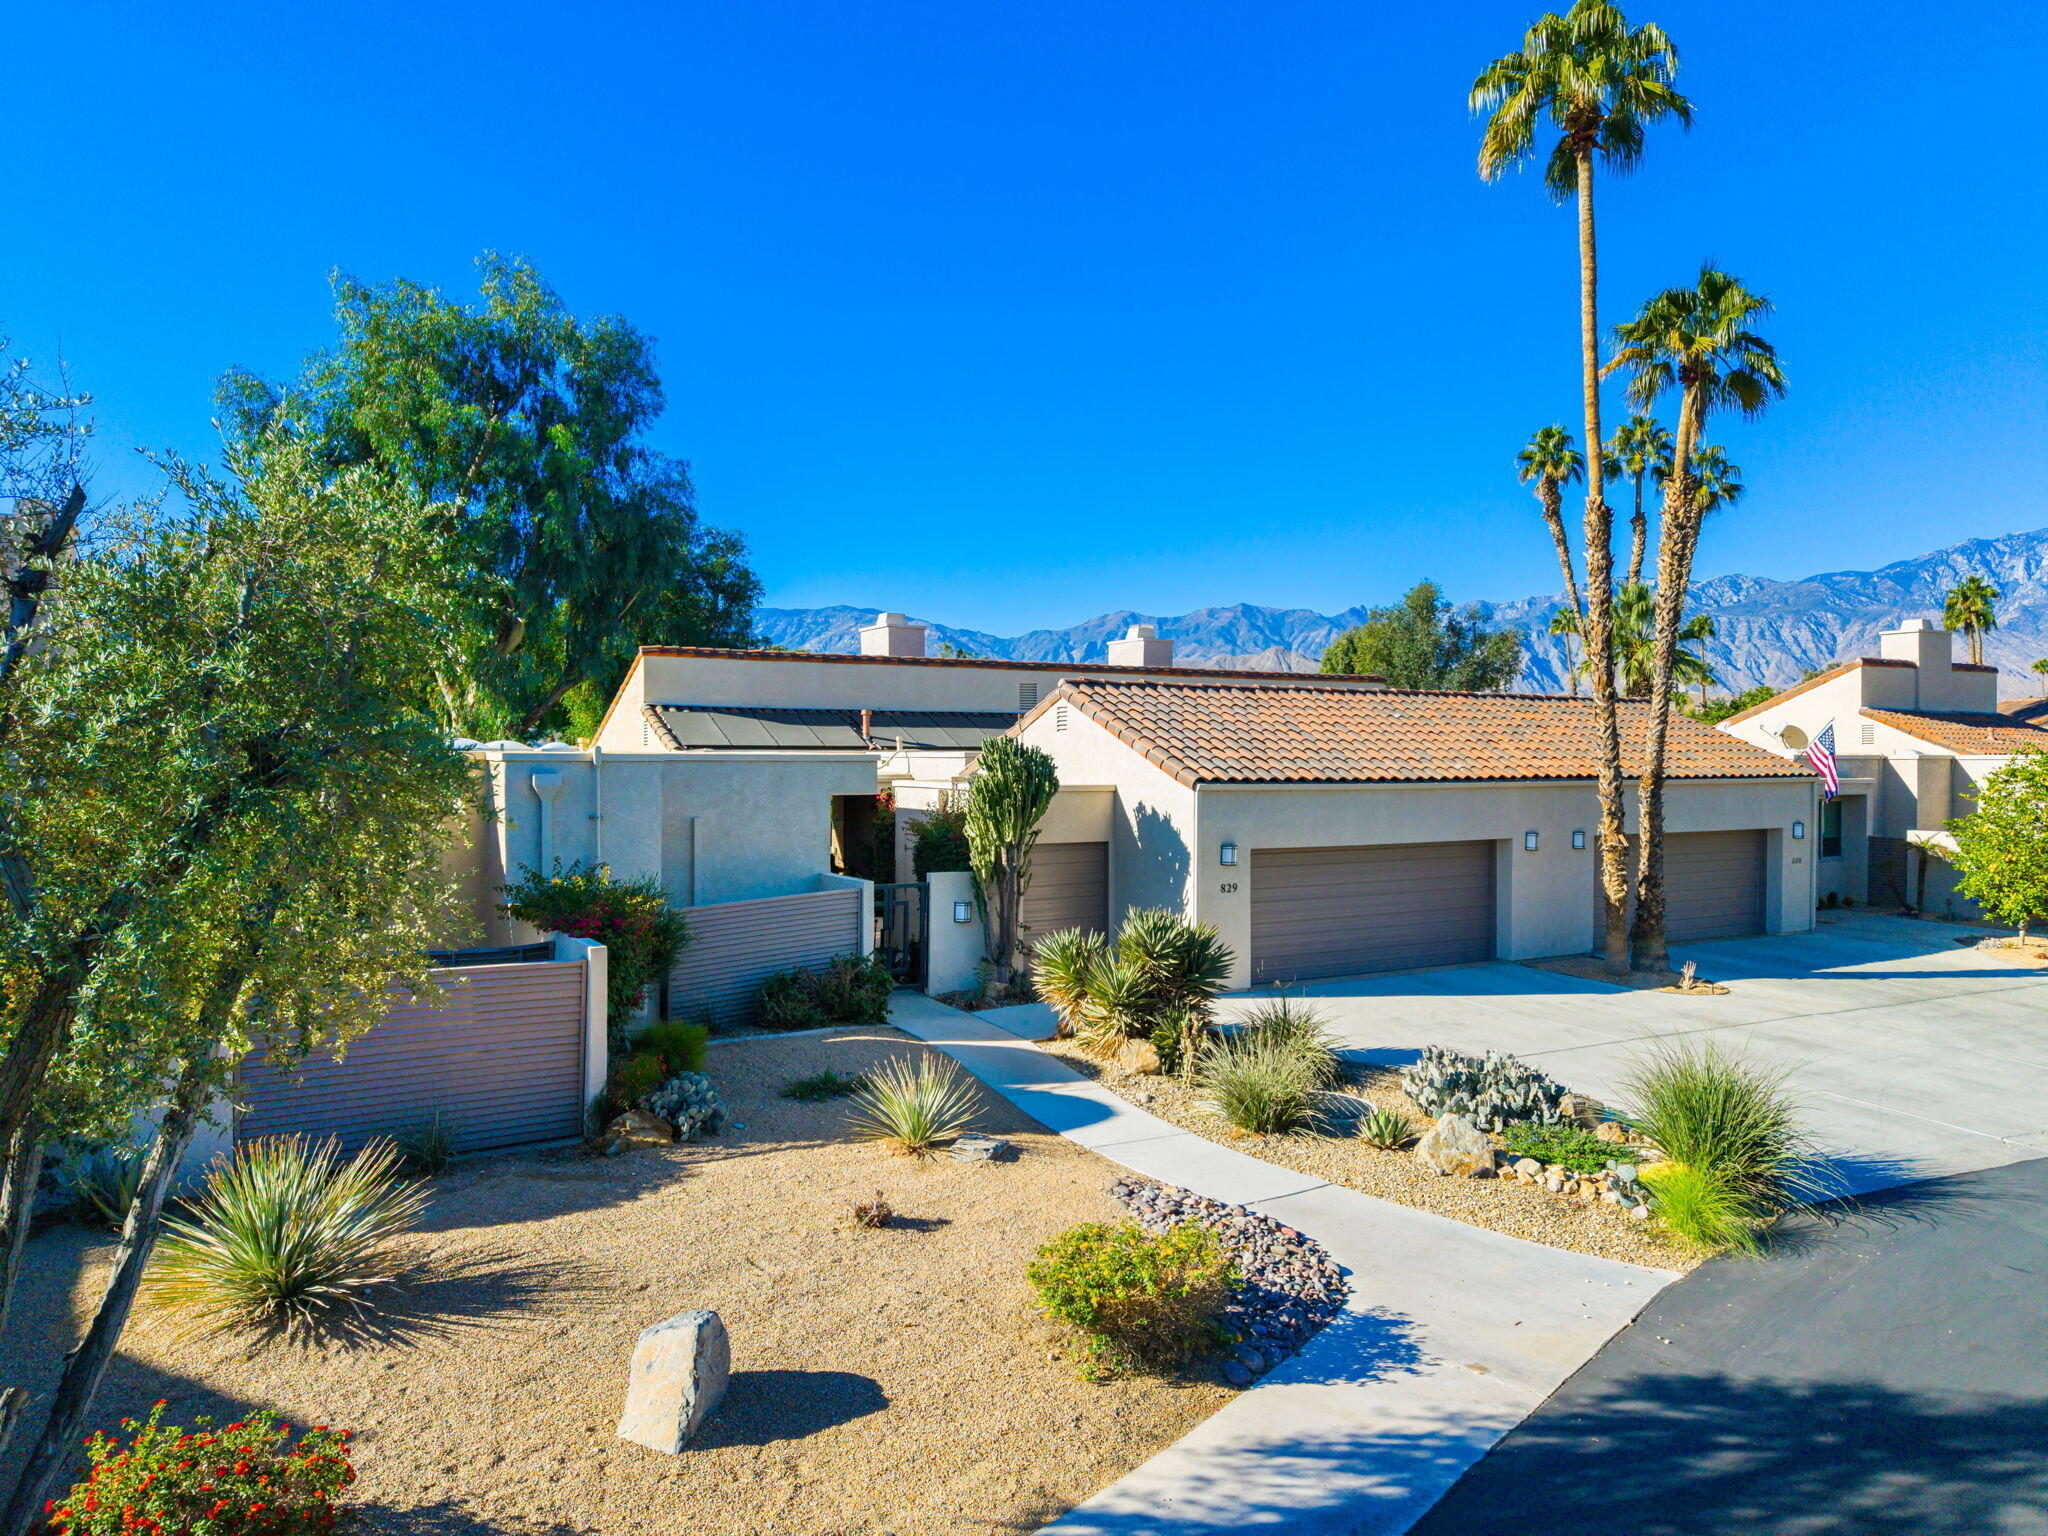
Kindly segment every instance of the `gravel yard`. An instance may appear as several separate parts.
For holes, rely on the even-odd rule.
[[[1173,1077],[1129,1074],[1086,1055],[1066,1039],[1042,1042],[1042,1048],[1158,1117],[1270,1163],[1311,1174],[1390,1201],[1532,1241],[1668,1271],[1689,1271],[1706,1255],[1641,1227],[1606,1206],[1584,1206],[1534,1187],[1503,1180],[1445,1177],[1419,1164],[1410,1151],[1380,1151],[1352,1135],[1252,1135],[1239,1132],[1219,1115],[1202,1107],[1203,1095]],[[1405,1113],[1419,1134],[1431,1124],[1401,1088],[1394,1070],[1363,1072],[1344,1088],[1346,1095]]]
[[[993,1164],[920,1163],[846,1137],[844,1101],[802,1105],[778,1097],[782,1084],[826,1069],[847,1074],[923,1049],[890,1029],[848,1029],[827,1034],[714,1043],[708,1068],[737,1125],[710,1142],[599,1159],[573,1148],[477,1158],[436,1179],[426,1242],[442,1273],[381,1315],[372,1337],[351,1345],[245,1344],[184,1338],[168,1317],[138,1311],[94,1412],[105,1426],[164,1397],[171,1421],[272,1406],[291,1422],[353,1427],[368,1531],[474,1536],[485,1533],[688,1531],[698,1536],[952,1536],[1031,1531],[1164,1447],[1231,1398],[1213,1366],[1181,1379],[1080,1380],[1074,1354],[1033,1309],[1022,1269],[1039,1242],[1076,1221],[1122,1217],[1107,1191],[1120,1172],[988,1095],[977,1128],[1009,1138],[1010,1158]],[[630,1351],[641,1328],[700,1305],[720,1311],[733,1335],[734,1385],[697,1445],[673,1460],[615,1438]],[[0,1377],[45,1391],[102,1283],[111,1240],[67,1225],[31,1242]],[[854,1227],[849,1206],[881,1188],[904,1222],[877,1232]]]

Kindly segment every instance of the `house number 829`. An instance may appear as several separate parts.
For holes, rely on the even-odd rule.
[[[1223,882],[1220,886],[1220,891],[1225,894],[1229,894],[1236,893],[1239,885],[1235,882]]]

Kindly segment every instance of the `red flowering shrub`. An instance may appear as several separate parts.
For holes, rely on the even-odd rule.
[[[551,875],[527,868],[521,880],[504,888],[503,911],[544,931],[558,932],[604,944],[608,950],[608,1015],[613,1031],[621,1031],[638,1008],[644,987],[664,977],[690,939],[683,912],[671,906],[653,876],[630,882],[616,881],[607,865],[562,867],[558,861]]]
[[[145,1423],[123,1420],[129,1441],[97,1433],[85,1443],[93,1465],[86,1479],[46,1506],[51,1536],[291,1536],[332,1531],[337,1520],[336,1500],[356,1475],[347,1455],[348,1431],[316,1426],[293,1443],[290,1428],[265,1411],[215,1430],[210,1419],[200,1417],[191,1431],[159,1423],[165,1403],[159,1400]]]

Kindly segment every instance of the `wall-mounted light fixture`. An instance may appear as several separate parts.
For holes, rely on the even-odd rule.
[[[1805,824],[1803,820],[1795,820],[1792,825],[1792,835],[1795,840],[1803,840],[1805,836]]]
[[[966,924],[972,921],[973,915],[973,903],[968,900],[954,901],[952,910],[953,920],[956,924]]]
[[[1219,855],[1220,863],[1225,866],[1235,866],[1238,862],[1238,845],[1233,841],[1226,841],[1221,844]]]
[[[1539,835],[1537,830],[1532,829],[1525,832],[1524,839],[1525,851],[1534,852],[1538,850],[1539,842]]]
[[[1576,851],[1583,851],[1586,847],[1586,834],[1584,830],[1573,830],[1571,837],[1571,846]]]

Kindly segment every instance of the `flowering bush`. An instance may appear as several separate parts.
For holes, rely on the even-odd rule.
[[[52,1536],[282,1536],[331,1531],[337,1523],[336,1499],[356,1475],[347,1454],[348,1431],[314,1427],[292,1442],[291,1429],[266,1410],[215,1430],[210,1419],[198,1418],[192,1431],[159,1423],[166,1402],[158,1401],[146,1421],[122,1420],[129,1442],[101,1433],[85,1442],[92,1464],[87,1478],[45,1507]]]
[[[681,910],[671,907],[653,876],[626,883],[613,879],[608,865],[562,867],[558,860],[551,875],[527,868],[521,881],[504,887],[503,912],[546,931],[558,932],[604,944],[608,950],[608,1012],[611,1029],[621,1032],[638,1009],[644,988],[666,974],[691,937]]]

